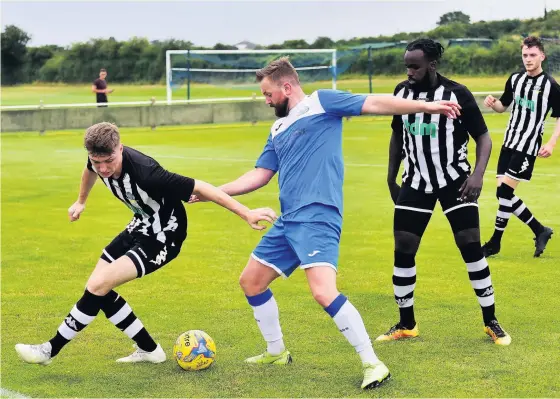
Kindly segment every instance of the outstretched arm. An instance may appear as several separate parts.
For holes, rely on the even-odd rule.
[[[219,187],[222,191],[231,196],[243,195],[254,191],[268,184],[272,177],[274,176],[275,172],[269,169],[261,168],[258,167],[246,173],[234,181],[227,183]],[[195,203],[201,201],[206,201],[207,199],[199,195],[192,195],[188,203]]]
[[[246,173],[237,179],[229,183],[223,185],[219,187],[223,191],[231,196],[243,195],[254,191],[268,184],[274,175],[275,171],[268,169],[257,167]]]
[[[367,96],[362,108],[362,114],[389,115],[402,115],[418,113],[443,114],[450,118],[455,118],[459,116],[461,107],[456,102],[448,101],[429,102],[409,100],[391,96]]]
[[[168,171],[158,165],[151,170],[151,174],[147,179],[148,183],[152,185],[166,195],[178,198],[184,201],[189,201],[193,194],[199,196],[215,203],[227,209],[236,214],[248,223],[254,230],[263,230],[267,226],[257,224],[261,221],[266,221],[273,223],[277,217],[275,212],[269,208],[260,208],[252,210],[243,205],[223,191],[216,187],[210,184],[200,180],[196,180]]]
[[[267,221],[272,224],[277,218],[276,212],[269,208],[260,208],[253,210],[251,210],[237,201],[220,189],[208,183],[199,180],[195,180],[193,194],[200,196],[225,208],[236,214],[248,223],[253,229],[262,230],[266,228],[265,226],[257,224],[261,221]]]
[[[84,211],[86,202],[90,192],[97,179],[97,174],[86,167],[82,174],[78,199],[68,210],[68,215],[71,222],[78,220],[80,218],[80,214]]]

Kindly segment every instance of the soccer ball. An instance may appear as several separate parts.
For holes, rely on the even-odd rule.
[[[191,330],[181,334],[177,339],[173,349],[174,358],[182,369],[192,371],[202,370],[208,368],[214,361],[216,353],[216,346],[214,340],[207,334],[203,331],[199,330]]]

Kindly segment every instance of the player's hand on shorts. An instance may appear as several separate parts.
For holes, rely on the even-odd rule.
[[[459,190],[459,200],[463,202],[475,202],[479,197],[482,189],[483,183],[483,179],[477,175],[473,175],[469,176],[462,185]]]
[[[270,208],[258,208],[249,211],[246,216],[245,219],[250,226],[256,230],[262,230],[266,229],[266,225],[260,225],[259,222],[264,221],[268,222],[272,224],[277,218],[275,211]]]
[[[389,184],[389,189],[391,197],[392,200],[394,204],[396,204],[400,191],[401,188],[400,187],[397,183],[394,182]]]
[[[68,215],[71,222],[75,221],[79,219],[81,214],[84,210],[85,208],[85,204],[82,204],[77,201],[68,209]]]
[[[484,103],[484,105],[489,108],[492,108],[496,102],[497,100],[496,98],[491,95],[489,95],[485,98]]]
[[[461,115],[460,111],[461,107],[457,102],[452,101],[442,100],[443,101],[438,101],[430,103],[427,103],[429,111],[427,112],[434,114],[443,114],[451,119],[455,119]]]
[[[550,144],[547,143],[547,144],[541,147],[538,153],[538,156],[543,158],[547,158],[551,156],[553,152],[554,147]]]

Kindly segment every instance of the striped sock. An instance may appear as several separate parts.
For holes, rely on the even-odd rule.
[[[103,298],[102,296],[98,296],[91,293],[86,289],[83,295],[70,312],[59,327],[55,336],[49,341],[52,347],[51,356],[53,357],[57,355],[64,346],[68,343],[82,330],[93,321],[93,320],[99,312]]]

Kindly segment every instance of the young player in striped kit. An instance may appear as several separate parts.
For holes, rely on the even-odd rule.
[[[497,169],[497,196],[499,204],[493,237],[482,247],[486,257],[500,253],[502,237],[512,213],[530,227],[535,236],[535,246],[534,257],[539,257],[544,251],[553,233],[552,229],[541,224],[524,203],[514,192],[520,181],[530,181],[537,156],[546,158],[551,155],[560,134],[560,87],[553,77],[543,71],[542,64],[545,58],[544,47],[541,41],[535,37],[527,37],[522,43],[522,58],[526,70],[512,74],[506,83],[503,95],[499,100],[490,95],[485,99],[485,105],[499,113],[504,113],[513,102],[512,110],[500,154]],[[542,139],[546,117],[552,108],[552,117],[557,118],[555,130],[549,141],[542,146]]]
[[[494,294],[489,267],[481,249],[477,198],[481,192],[483,177],[491,151],[491,140],[481,113],[470,91],[464,86],[448,79],[436,72],[438,62],[444,51],[440,44],[428,39],[420,39],[409,44],[404,57],[408,79],[397,86],[394,93],[398,97],[429,102],[443,100],[456,100],[462,108],[462,116],[455,120],[443,116],[420,113],[394,117],[392,124],[393,132],[390,147],[388,182],[391,195],[395,203],[394,222],[395,249],[393,282],[395,298],[400,312],[400,321],[376,339],[382,341],[416,337],[419,333],[413,310],[416,275],[415,257],[422,237],[430,219],[437,201],[439,201],[453,231],[456,244],[466,264],[470,280],[482,310],[485,331],[498,345],[509,345],[511,338],[501,327],[495,316]],[[476,141],[476,164],[472,173],[467,157],[467,146],[470,136]],[[401,187],[395,182],[402,159],[405,161]]]
[[[88,127],[83,142],[88,153],[87,165],[83,170],[78,200],[69,208],[68,214],[71,222],[79,220],[84,208],[91,189],[99,178],[116,197],[135,214],[127,226],[103,251],[87,283],[82,296],[63,320],[52,339],[40,345],[17,344],[15,348],[19,356],[27,363],[46,365],[82,330],[102,311],[108,320],[135,342],[136,349],[131,355],[117,360],[117,362],[131,363],[143,362],[160,363],[166,360],[165,351],[153,339],[129,305],[113,288],[156,271],[178,256],[187,234],[187,217],[182,201],[188,201],[193,192],[228,209],[243,218],[253,229],[262,230],[266,226],[258,225],[260,221],[273,222],[276,218],[274,211],[268,208],[249,209],[212,185],[167,171],[156,160],[120,143],[119,131],[115,125],[104,122]]]

